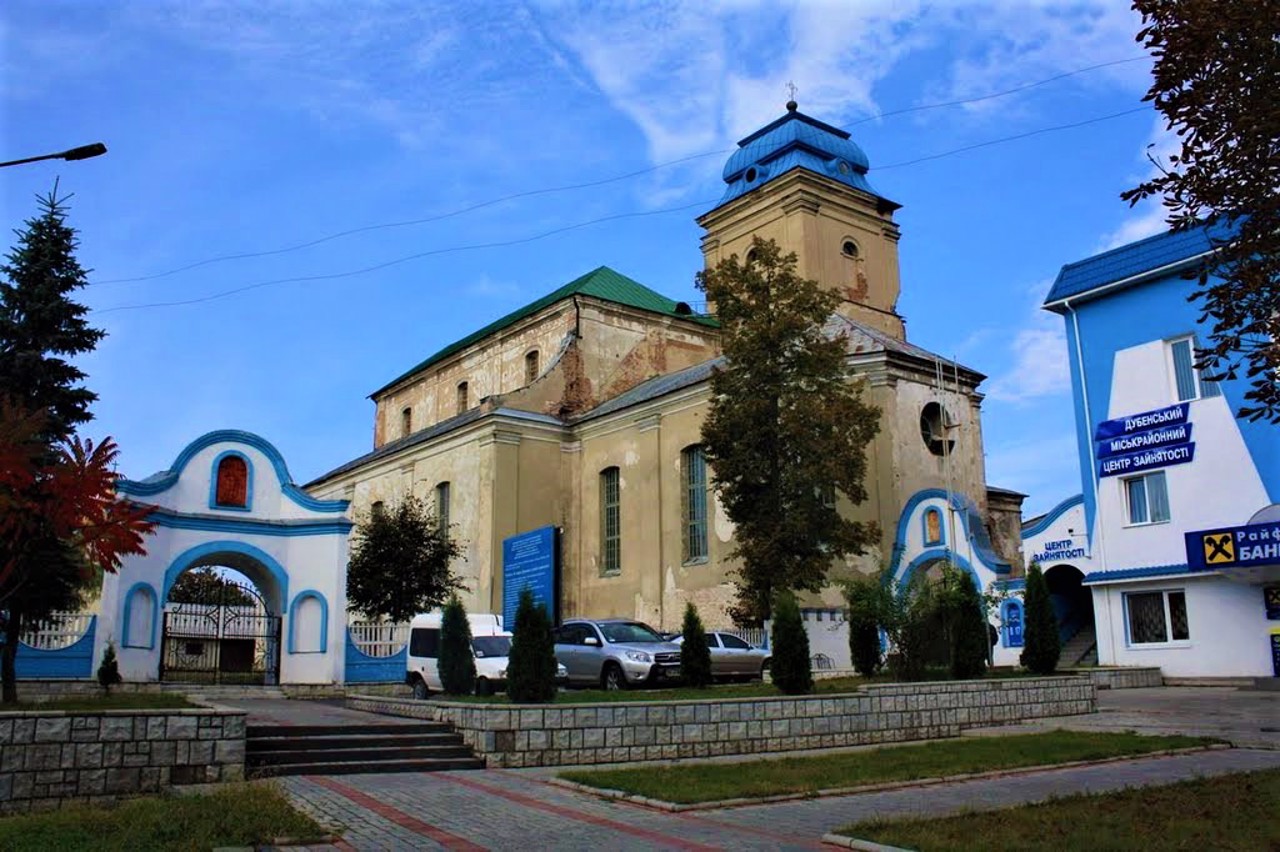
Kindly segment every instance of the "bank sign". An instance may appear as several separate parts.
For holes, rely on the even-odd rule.
[[[1184,533],[1188,564],[1192,571],[1200,571],[1271,565],[1280,565],[1280,521]]]
[[[1138,473],[1143,471],[1191,462],[1194,458],[1195,445],[1192,439],[1192,425],[1189,421],[1189,403],[1182,403],[1169,407],[1106,421],[1099,424],[1094,435],[1099,477]]]

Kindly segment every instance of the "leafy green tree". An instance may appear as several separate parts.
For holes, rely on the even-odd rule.
[[[771,667],[773,683],[786,694],[806,694],[812,691],[813,685],[809,643],[795,595],[786,589],[779,592],[774,602],[771,636],[773,652]]]
[[[233,606],[252,606],[255,602],[251,596],[244,591],[234,582],[211,567],[201,567],[184,572],[174,583],[167,599],[174,603],[186,603],[223,604]]]
[[[717,492],[735,531],[737,601],[731,613],[739,624],[758,623],[769,616],[774,593],[781,590],[821,590],[832,562],[863,551],[876,537],[875,525],[852,520],[836,510],[837,493],[856,505],[865,499],[866,446],[879,429],[879,410],[862,399],[862,385],[852,380],[845,367],[845,339],[824,333],[824,326],[839,304],[839,295],[797,275],[795,254],[783,256],[775,242],[755,239],[747,263],[733,256],[698,275],[698,286],[713,304],[720,326],[725,363],[711,378],[712,400],[701,434]]]
[[[459,598],[454,594],[444,606],[442,616],[438,666],[443,692],[450,695],[470,695],[476,686],[476,670],[472,647],[472,636],[465,608]]]
[[[969,573],[961,569],[951,567],[947,581],[950,586],[947,603],[948,636],[950,651],[950,671],[953,678],[964,679],[978,677],[985,673],[989,648],[989,633],[980,595]]]
[[[557,665],[550,622],[543,604],[535,603],[532,591],[527,587],[521,591],[515,619],[507,676],[507,694],[511,701],[517,703],[547,703],[553,701],[557,690],[555,680]]]
[[[1158,175],[1120,196],[1131,202],[1160,197],[1174,231],[1196,227],[1210,219],[1235,232],[1219,242],[1194,273],[1199,281],[1192,295],[1202,310],[1201,322],[1211,323],[1207,347],[1197,353],[1197,366],[1216,378],[1245,376],[1251,381],[1238,417],[1280,423],[1280,224],[1280,100],[1275,97],[1280,66],[1277,38],[1280,3],[1268,0],[1134,0],[1144,22],[1137,38],[1154,57],[1153,82],[1144,100],[1151,101],[1180,141],[1179,153],[1160,165]]]
[[[1027,573],[1024,606],[1025,619],[1024,634],[1024,645],[1020,659],[1023,666],[1035,673],[1045,675],[1051,674],[1055,671],[1061,652],[1059,629],[1052,607],[1047,583],[1038,564],[1033,562]]]
[[[888,638],[887,666],[895,679],[903,681],[919,681],[927,677],[930,648],[936,638],[938,602],[935,590],[923,573],[916,573],[910,583],[903,585],[889,579],[883,569],[876,582],[882,587],[883,593],[876,598],[880,626]]]
[[[358,524],[353,534],[347,581],[348,608],[371,619],[386,618],[398,622],[409,621],[414,615],[438,608],[453,594],[465,588],[452,569],[452,562],[461,553],[458,545],[439,524],[421,500],[410,495],[393,508],[371,513]]]
[[[885,599],[888,593],[885,586],[874,577],[860,577],[844,584],[844,590],[848,611],[849,640],[852,661],[855,669],[864,677],[871,677],[880,669],[883,659],[881,629],[888,603]]]
[[[117,656],[114,644],[109,642],[105,651],[99,667],[96,672],[97,680],[104,690],[109,693],[111,687],[122,682],[122,678],[119,672]]]
[[[692,602],[688,602],[684,613],[682,629],[683,636],[681,648],[681,666],[683,677],[689,685],[699,688],[707,687],[712,681],[711,660],[705,629],[696,608]]]

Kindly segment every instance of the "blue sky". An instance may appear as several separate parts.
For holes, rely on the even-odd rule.
[[[1030,493],[1027,509],[1040,512],[1079,489],[1061,320],[1037,309],[1060,265],[1162,228],[1159,207],[1128,208],[1117,195],[1151,172],[1145,150],[1170,151],[1156,114],[1142,105],[1151,66],[1134,39],[1139,20],[1117,0],[1063,4],[862,2],[636,4],[85,2],[14,0],[0,9],[1,159],[12,159],[102,140],[111,153],[95,160],[23,166],[0,171],[0,213],[12,229],[35,211],[34,197],[60,176],[93,284],[82,295],[109,336],[83,364],[100,399],[88,435],[117,437],[124,474],[139,478],[165,468],[188,441],[213,428],[248,428],[275,442],[302,483],[372,447],[372,391],[443,345],[603,263],[675,298],[695,301],[700,231],[693,220],[721,195],[720,170],[736,140],[781,114],[792,80],[803,112],[849,130],[871,159],[870,181],[901,205],[902,312],[911,341],[987,373],[984,427],[989,481]],[[528,195],[433,221],[362,231],[294,251],[278,251],[356,228],[434,218],[513,195],[650,171],[592,187]],[[985,101],[884,116],[880,114],[1002,92],[1105,63],[1113,63]],[[1127,115],[917,162],[945,151],[1132,111]],[[240,288],[253,289],[192,304],[162,307]]]

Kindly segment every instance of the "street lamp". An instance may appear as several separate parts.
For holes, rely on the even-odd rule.
[[[68,161],[80,160],[99,156],[107,153],[107,147],[102,143],[98,142],[78,147],[59,153],[44,155],[0,163],[0,167],[5,167],[52,159],[60,159]]]

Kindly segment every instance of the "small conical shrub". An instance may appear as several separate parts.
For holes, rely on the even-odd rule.
[[[526,587],[521,593],[517,610],[507,673],[507,693],[511,701],[517,703],[544,703],[553,701],[557,690],[555,679],[557,664],[554,654],[554,642],[545,606],[535,603],[530,589]]]
[[[849,607],[848,612],[849,640],[852,661],[855,669],[864,677],[870,677],[878,671],[882,663],[881,622],[883,618],[881,603],[886,591],[877,579],[869,577],[861,577],[845,585],[845,596]]]
[[[704,626],[693,603],[688,602],[684,615],[682,629],[683,637],[681,649],[681,665],[683,677],[690,686],[701,688],[708,686],[712,682],[711,659]]]
[[[812,691],[813,683],[808,639],[795,596],[788,590],[778,594],[774,607],[771,640],[773,651],[771,666],[773,683],[786,694],[805,694]]]
[[[475,688],[476,671],[472,647],[472,637],[465,608],[455,594],[444,606],[442,615],[438,666],[443,693],[450,695],[470,695]]]
[[[1047,584],[1037,563],[1032,563],[1027,575],[1024,606],[1025,612],[1024,647],[1020,658],[1023,666],[1035,673],[1044,675],[1051,674],[1055,671],[1061,651],[1059,631],[1057,621],[1053,611]]]
[[[122,678],[119,672],[116,652],[113,643],[109,642],[105,651],[101,662],[96,674],[98,682],[108,693],[111,686],[122,683]]]
[[[952,611],[950,615],[951,639],[951,673],[953,678],[964,679],[979,677],[986,671],[989,642],[989,635],[980,597],[972,578],[967,571],[957,570],[954,575],[955,591],[951,598]]]

